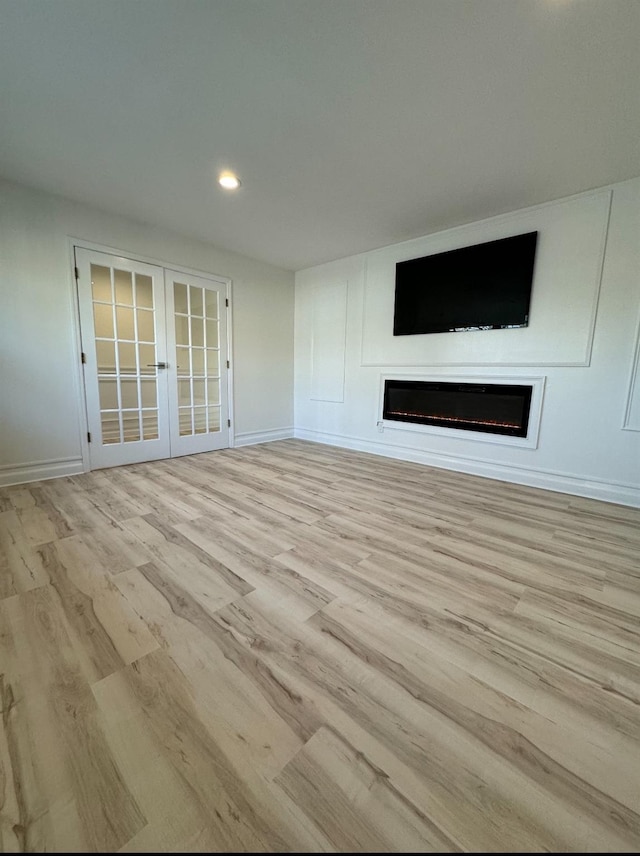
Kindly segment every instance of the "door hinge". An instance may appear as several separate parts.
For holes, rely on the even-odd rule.
[[[230,361],[228,360],[227,359],[226,364],[227,369],[231,368],[230,367]]]
[[[91,443],[91,433],[89,432],[87,432],[87,439],[88,443]]]
[[[81,362],[82,364],[86,364],[86,355],[83,351],[81,354]]]
[[[79,269],[76,265],[74,268],[75,279],[78,280],[79,278]]]
[[[231,427],[231,421],[229,418],[227,421],[227,426],[230,427]]]
[[[229,300],[227,297],[225,300],[225,306],[228,307],[229,307]]]

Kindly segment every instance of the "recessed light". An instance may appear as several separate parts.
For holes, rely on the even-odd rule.
[[[236,175],[229,171],[225,171],[219,175],[218,181],[221,186],[226,189],[233,190],[237,189],[241,183]]]

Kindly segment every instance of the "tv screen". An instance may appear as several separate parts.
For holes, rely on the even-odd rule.
[[[519,235],[397,263],[394,320],[394,336],[404,335],[527,327],[528,323],[535,254],[538,232]]]

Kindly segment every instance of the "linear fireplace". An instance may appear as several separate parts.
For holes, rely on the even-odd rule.
[[[533,386],[522,384],[481,383],[459,382],[402,380],[384,379],[383,419],[395,422],[402,422],[525,438],[528,432]]]

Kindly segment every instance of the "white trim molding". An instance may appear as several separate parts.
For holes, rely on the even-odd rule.
[[[359,438],[311,430],[296,427],[295,438],[365,452],[382,456],[470,474],[557,492],[640,508],[640,486],[626,483],[610,482],[595,478],[585,478],[566,473],[499,464],[491,461],[460,456],[447,455],[404,446],[397,446],[365,440]]]
[[[288,427],[263,431],[238,433],[235,436],[235,447],[238,447],[294,438],[294,427]]]
[[[85,472],[82,457],[74,457],[72,458],[61,458],[42,461],[28,462],[17,465],[13,464],[0,466],[0,486],[9,486],[81,474]]]
[[[537,448],[546,376],[462,375],[426,375],[407,373],[381,373],[380,378],[377,425],[385,430],[397,430],[433,434],[453,438],[533,449]],[[471,384],[501,384],[530,386],[532,390],[527,437],[520,437],[405,422],[383,419],[383,408],[385,380],[400,380],[432,382],[445,382]]]
[[[344,399],[348,300],[348,280],[340,280],[317,285],[312,291],[312,297],[310,381],[310,400],[343,403]]]

